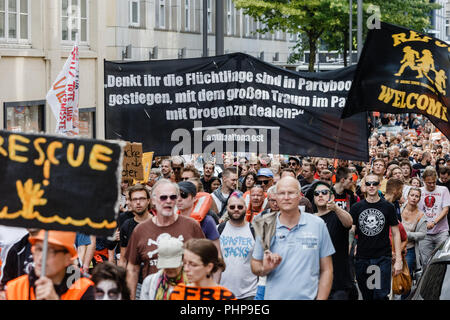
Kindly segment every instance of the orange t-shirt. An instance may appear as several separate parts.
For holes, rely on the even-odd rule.
[[[226,288],[222,286],[208,287],[203,287],[189,286],[184,284],[180,284],[175,287],[172,292],[170,296],[170,300],[237,300],[234,294]]]

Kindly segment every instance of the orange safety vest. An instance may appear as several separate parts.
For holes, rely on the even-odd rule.
[[[250,191],[248,191],[244,193],[243,197],[246,204],[247,208],[245,219],[248,222],[252,222],[254,216],[259,214],[267,207],[268,199],[267,194],[268,193],[264,192],[264,201],[262,206],[260,210],[252,215],[251,209],[250,196]]]
[[[191,211],[190,217],[194,219],[199,223],[203,220],[209,211],[211,207],[213,199],[212,198],[211,194],[204,192],[198,192],[195,197],[195,199],[192,212]],[[178,213],[179,215],[179,210]]]
[[[211,287],[203,287],[187,286],[184,284],[180,284],[175,287],[172,292],[170,296],[170,300],[237,300],[234,294],[226,288],[221,286]]]
[[[30,288],[29,279],[27,274],[26,274],[7,282],[6,287],[6,296],[7,300],[36,300],[34,288]],[[59,298],[62,300],[80,300],[85,293],[89,287],[94,286],[94,284],[89,278],[83,277],[73,283],[69,289]]]

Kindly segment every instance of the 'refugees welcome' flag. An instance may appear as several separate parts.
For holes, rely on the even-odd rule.
[[[57,122],[55,132],[59,134],[70,136],[74,136],[79,134],[79,112],[78,108],[79,92],[79,52],[78,45],[75,44],[61,71],[52,85],[47,94],[46,99],[49,104]]]
[[[449,95],[448,81],[450,69],[450,46],[441,40],[404,28],[381,22],[381,28],[369,31],[357,68],[341,118],[346,118],[358,113],[366,111],[378,111],[388,113],[419,113],[427,116],[430,120],[446,137],[450,139],[450,129],[448,117]]]

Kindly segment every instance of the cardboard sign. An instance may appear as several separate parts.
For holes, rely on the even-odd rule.
[[[142,143],[133,143],[127,142],[126,147],[125,145],[124,151],[122,175],[122,179],[131,179],[140,180],[144,179],[142,157],[143,159]]]
[[[106,236],[111,236],[117,226],[116,217],[119,208],[120,178],[124,142],[114,142],[38,134],[26,134],[0,131],[0,189],[0,224],[19,227],[82,232],[88,234]]]

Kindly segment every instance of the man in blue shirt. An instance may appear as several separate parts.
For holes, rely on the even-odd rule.
[[[276,200],[281,212],[261,217],[256,223],[264,223],[268,226],[275,224],[273,235],[259,232],[260,228],[255,227],[257,238],[251,263],[252,271],[257,276],[267,276],[264,300],[311,300],[315,299],[326,300],[331,290],[333,275],[333,268],[331,255],[335,252],[329,233],[323,220],[313,215],[300,211],[298,206],[301,198],[301,189],[298,180],[289,176],[281,179],[276,186]],[[267,237],[270,237],[270,246],[266,247]],[[275,221],[263,221],[275,218]],[[267,230],[271,228],[263,228]]]

